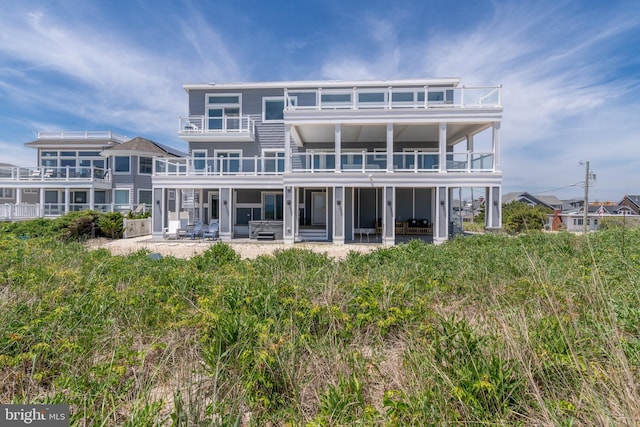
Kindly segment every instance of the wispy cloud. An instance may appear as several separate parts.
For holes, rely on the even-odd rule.
[[[26,4],[0,15],[0,53],[11,60],[11,65],[0,69],[0,88],[15,95],[11,98],[43,108],[75,115],[93,123],[112,123],[135,132],[175,134],[178,114],[184,114],[185,104],[181,83],[202,76],[227,78],[239,74],[237,65],[214,29],[207,26],[195,11],[183,13],[182,37],[191,48],[177,53],[171,50],[159,52],[138,45],[127,39],[127,35],[112,31],[97,31],[89,25],[71,25],[49,8],[30,9]],[[97,19],[94,24],[100,26]]]

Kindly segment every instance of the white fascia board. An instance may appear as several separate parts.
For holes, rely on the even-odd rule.
[[[320,182],[327,186],[356,187],[382,187],[386,186],[427,188],[439,186],[460,187],[479,187],[502,186],[502,172],[466,173],[440,173],[436,172],[430,173],[337,173],[329,172],[325,173],[295,172],[284,176],[284,186],[313,186]]]
[[[458,108],[451,109],[403,110],[300,110],[285,112],[285,123],[293,125],[338,123],[347,124],[351,123],[364,124],[397,123],[407,124],[412,123],[436,123],[445,122],[449,123],[484,122],[496,122],[502,120],[502,108],[480,109]]]
[[[435,78],[431,79],[365,80],[342,81],[338,80],[296,81],[258,82],[214,83],[184,84],[183,87],[186,92],[193,90],[200,90],[219,89],[223,90],[242,89],[306,89],[329,88],[377,87],[393,87],[404,86],[408,87],[435,86],[450,86],[457,87],[460,83],[460,78]]]
[[[210,176],[153,176],[152,179],[153,186],[180,189],[207,189],[227,187],[232,188],[253,189],[257,188],[264,189],[283,189],[283,180],[282,175],[276,176],[266,176],[262,175],[254,176],[220,176],[212,175]]]

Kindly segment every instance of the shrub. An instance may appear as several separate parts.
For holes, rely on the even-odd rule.
[[[100,230],[101,234],[107,237],[114,238],[118,238],[122,237],[124,231],[123,222],[123,214],[116,212],[110,212],[108,213],[104,213],[100,215],[97,220],[97,224]]]

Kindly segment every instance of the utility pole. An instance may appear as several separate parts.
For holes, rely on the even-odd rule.
[[[585,176],[584,195],[583,228],[584,234],[588,234],[588,200],[589,180],[590,176],[589,169],[589,161],[586,161],[586,172]]]

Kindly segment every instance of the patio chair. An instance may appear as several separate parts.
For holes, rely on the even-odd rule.
[[[207,230],[204,230],[203,235],[203,239],[211,238],[209,239],[214,240],[218,239],[219,235],[219,224],[216,222],[211,222],[209,225]]]
[[[185,237],[188,237],[192,239],[198,238],[202,237],[203,231],[203,225],[202,221],[197,221],[194,228],[190,230],[185,233]]]

